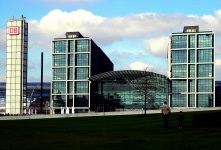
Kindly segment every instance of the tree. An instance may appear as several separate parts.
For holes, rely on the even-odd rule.
[[[138,90],[144,97],[144,107],[145,113],[144,113],[146,116],[147,105],[147,101],[148,103],[149,104],[153,104],[155,102],[156,96],[157,91],[163,90],[164,88],[165,83],[164,82],[160,76],[160,75],[153,72],[150,72],[146,70],[149,68],[145,68],[147,69],[141,73],[140,77],[135,80],[130,81],[132,86],[134,90]]]

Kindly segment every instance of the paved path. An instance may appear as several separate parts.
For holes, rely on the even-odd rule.
[[[51,114],[45,115],[41,114],[35,115],[31,115],[13,116],[0,116],[0,120],[16,120],[33,119],[38,119],[55,118],[60,118],[77,117],[81,117],[104,116],[122,115],[128,115],[143,114],[145,113],[144,110],[129,110],[125,111],[109,112],[94,112],[84,113],[66,114]],[[212,107],[204,108],[206,107],[198,108],[186,108],[180,107],[182,108],[171,108],[171,112],[179,112],[181,109],[183,112],[200,111],[204,111],[217,110],[221,110],[221,107],[216,107],[210,108]],[[147,114],[161,113],[161,111],[159,110],[147,110],[146,113]]]

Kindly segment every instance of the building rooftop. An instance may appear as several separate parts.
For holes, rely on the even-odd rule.
[[[66,32],[66,38],[84,38],[84,36],[79,32]]]
[[[211,32],[213,31],[199,31],[199,26],[184,26],[183,31],[183,32],[172,33],[172,34],[176,34],[189,33],[200,33]]]
[[[192,33],[199,32],[199,26],[184,26],[183,31],[183,33],[187,33],[194,32]]]
[[[67,37],[63,38],[54,38],[55,40],[58,39],[68,39],[81,38],[87,38],[83,36],[80,32],[76,31],[74,32],[66,32],[65,35]]]

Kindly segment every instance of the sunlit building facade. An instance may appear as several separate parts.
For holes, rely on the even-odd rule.
[[[215,62],[215,33],[210,31],[199,31],[199,26],[185,26],[182,33],[172,33],[169,40],[168,55],[168,76],[170,80],[171,88],[169,97],[170,101],[170,106],[175,107],[215,107]]]
[[[168,101],[168,97],[169,89],[168,80],[166,76],[152,72],[143,71],[137,70],[123,70],[121,71],[112,71],[103,73],[96,75],[90,77],[91,84],[91,110],[98,112],[118,111],[125,110],[134,110],[141,109],[139,110],[148,109],[158,109],[162,105],[164,101]],[[146,102],[146,107],[145,105]]]
[[[26,101],[27,87],[27,73],[28,51],[28,23],[24,20],[26,19],[23,15],[21,19],[14,19],[14,17],[11,18],[7,23],[7,32],[6,39],[7,43],[6,52],[6,104],[5,108],[7,114],[21,114],[26,113],[27,109]]]
[[[86,112],[90,111],[91,102],[90,101],[90,81],[87,79],[91,76],[101,73],[113,70],[113,64],[103,51],[97,46],[91,38],[87,37],[83,37],[80,32],[66,32],[66,38],[55,38],[52,42],[52,63],[51,70],[52,68],[51,91],[51,106],[55,113],[67,114],[71,113],[80,112]]]

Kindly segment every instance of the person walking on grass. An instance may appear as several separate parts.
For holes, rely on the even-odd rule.
[[[161,109],[161,114],[163,119],[164,127],[167,128],[168,128],[169,122],[169,116],[171,112],[171,110],[169,106],[168,106],[166,101],[165,101]]]
[[[180,111],[178,117],[179,124],[179,128],[182,129],[183,127],[183,123],[184,117],[182,111]]]

